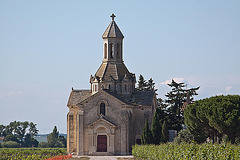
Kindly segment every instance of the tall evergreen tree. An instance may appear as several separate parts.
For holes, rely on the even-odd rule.
[[[150,129],[149,128],[148,121],[146,117],[145,121],[145,125],[143,129],[143,131],[141,137],[142,144],[151,144],[152,142],[152,133]]]
[[[169,134],[167,122],[165,121],[164,120],[162,127],[162,142],[166,143],[167,142],[169,138]]]
[[[154,115],[153,121],[152,124],[152,129],[151,127],[152,131],[152,138],[153,136],[152,143],[155,144],[159,144],[161,141],[161,134],[162,128],[160,123],[160,119],[157,111],[156,111]],[[159,109],[157,108],[158,111]]]
[[[189,94],[190,98],[190,103],[193,99],[193,95],[197,95],[196,91],[200,88],[199,87],[195,88],[188,89],[184,89],[185,86],[186,88],[186,84],[182,83],[178,83],[173,80],[172,81],[168,86],[172,87],[172,90],[166,94],[167,99],[166,101],[169,105],[168,110],[169,115],[168,116],[168,121],[170,129],[174,129],[178,131],[182,129],[182,125],[184,124],[183,113],[183,112],[181,109],[183,105],[183,103],[187,101],[187,94]]]
[[[55,126],[54,126],[53,132],[48,135],[47,138],[48,143],[46,144],[50,147],[59,147],[61,148],[66,147],[66,138],[64,136],[60,135],[59,136],[59,131],[57,131],[57,127]]]
[[[141,91],[146,89],[147,83],[143,76],[140,74],[139,78],[138,85],[137,89]]]
[[[59,131],[58,133],[57,128],[55,125],[52,133],[51,133],[47,136],[48,146],[51,147],[55,147],[57,143],[58,139]]]
[[[155,92],[158,90],[156,89],[155,88],[155,83],[154,83],[152,78],[150,78],[146,84],[146,90],[156,91]]]

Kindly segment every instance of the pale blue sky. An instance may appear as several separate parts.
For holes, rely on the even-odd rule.
[[[192,0],[120,1],[88,1],[72,0],[68,1],[56,0],[49,1],[45,0],[38,1],[26,0],[19,1],[9,0],[0,0],[0,119],[0,124],[7,124],[12,121],[34,121],[41,133],[47,133],[52,131],[55,124],[62,133],[66,133],[66,116],[68,109],[66,105],[71,88],[90,89],[89,79],[91,74],[95,74],[102,61],[102,35],[111,20],[109,16],[113,13],[117,16],[115,20],[124,35],[124,61],[130,72],[136,73],[137,78],[141,73],[146,79],[153,78],[159,91],[159,97],[163,97],[171,89],[165,85],[171,79],[186,82],[189,87],[200,86],[199,95],[196,99],[204,98],[220,94],[240,94],[240,30],[240,0]]]

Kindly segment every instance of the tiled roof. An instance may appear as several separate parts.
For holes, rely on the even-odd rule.
[[[121,95],[108,91],[107,89],[106,92],[112,95],[123,102],[125,102],[127,104],[131,105],[135,105],[150,106],[152,103],[154,96],[154,91],[137,91],[136,89],[132,96],[127,96]]]
[[[124,37],[117,25],[115,21],[113,20],[109,25],[103,35],[102,38],[124,38]]]
[[[72,92],[70,94],[67,106],[71,106],[76,105],[86,99],[91,96],[91,91],[89,90],[72,90]]]
[[[132,96],[125,96],[121,95],[111,92],[108,90],[104,90],[104,91],[118,99],[123,102],[129,105],[133,105],[135,106],[139,105],[146,106],[150,106],[152,103],[154,96],[154,91],[135,91]],[[92,96],[91,91],[89,90],[73,90],[70,95],[68,103],[68,106],[73,106],[78,104],[83,101]]]
[[[134,97],[134,102],[139,105],[150,106],[152,103],[154,96],[155,92],[153,91],[135,91],[134,95],[133,99]]]
[[[125,77],[125,75],[130,79],[128,80],[132,81],[133,76],[128,70],[124,64],[124,63],[120,62],[122,63],[102,63],[98,70],[97,71],[95,75],[103,80],[103,81],[109,79],[111,77],[115,79],[113,80],[120,81]]]

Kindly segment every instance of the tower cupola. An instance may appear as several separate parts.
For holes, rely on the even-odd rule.
[[[123,39],[124,37],[122,33],[114,20],[116,16],[113,14],[110,16],[112,19],[111,23],[110,23],[102,36],[103,40],[103,60],[101,65],[97,71],[95,75],[90,77],[90,81],[91,85],[92,93],[96,93],[97,92],[101,89],[106,89],[112,92],[114,92],[118,94],[122,94],[127,95],[131,94],[134,92],[136,80],[135,76],[136,75],[129,72],[123,61]]]
[[[124,37],[119,28],[114,20],[115,17],[117,17],[113,14],[109,17],[112,17],[112,21],[111,22],[102,36],[103,40],[103,48],[104,46],[103,55],[103,61],[122,61],[122,55],[123,39]]]

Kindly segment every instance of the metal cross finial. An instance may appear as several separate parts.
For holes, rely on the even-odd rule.
[[[117,17],[113,14],[109,17],[112,17],[112,20],[113,22],[115,17]]]

